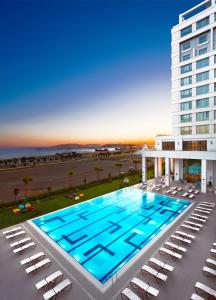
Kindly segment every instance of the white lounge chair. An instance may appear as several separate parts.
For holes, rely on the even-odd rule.
[[[150,258],[148,262],[150,266],[159,267],[161,270],[166,271],[172,272],[174,269],[174,267],[164,263],[164,262],[161,261],[153,257],[151,258]]]
[[[44,258],[45,256],[46,255],[42,252],[38,252],[40,253],[37,253],[34,255],[26,258],[21,261],[20,262],[21,265],[25,265],[36,262],[36,261]]]
[[[211,249],[210,252],[213,256],[216,256],[216,249]]]
[[[58,295],[59,294],[65,291],[69,291],[70,290],[72,286],[72,282],[68,279],[65,279],[65,280],[61,282],[52,289],[48,291],[44,294],[43,293],[43,297],[45,300],[49,300],[52,299]]]
[[[182,189],[180,186],[177,190],[177,191],[181,191]]]
[[[210,212],[202,209],[200,208],[195,208],[195,211],[197,211],[201,213],[210,214]]]
[[[163,254],[167,254],[169,255],[174,259],[182,259],[182,255],[178,253],[175,252],[163,247],[162,247],[158,250],[159,252],[159,253],[163,255]]]
[[[201,214],[192,213],[192,217],[193,216],[204,219],[206,219],[207,221],[208,217],[209,216],[199,215]]]
[[[216,247],[216,242],[214,242],[213,245],[213,247]]]
[[[173,250],[177,250],[177,251],[185,253],[187,250],[187,249],[181,246],[178,246],[177,244],[169,242],[165,242],[164,245],[165,246],[169,249]]]
[[[166,281],[168,277],[165,275],[159,272],[151,267],[147,265],[143,265],[141,269],[142,274],[147,274],[145,273],[152,275],[156,280],[160,281],[164,281],[164,282]]]
[[[131,281],[130,283],[133,289],[134,288],[136,290],[140,290],[146,293],[148,296],[152,296],[157,297],[159,293],[159,291],[153,287],[143,281],[138,278],[134,277]]]
[[[199,206],[203,206],[205,209],[205,207],[210,208],[214,208],[215,206],[210,204],[209,202],[209,204],[205,203],[200,203]]]
[[[141,298],[134,293],[134,292],[127,288],[126,288],[121,292],[121,296],[122,300],[141,300]]]
[[[212,208],[210,208],[204,207],[200,205],[196,207],[199,209],[200,209],[211,212],[212,210]]]
[[[193,191],[193,189],[188,190],[189,193],[192,193]]]
[[[34,247],[37,245],[33,242],[26,244],[21,247],[13,249],[13,252],[16,253],[21,253],[26,250],[30,248]]]
[[[184,223],[191,225],[195,227],[203,228],[202,227],[204,226],[202,225],[201,224],[189,221],[186,220]]]
[[[174,233],[184,237],[191,239],[195,239],[195,236],[181,231],[178,230]]]
[[[189,219],[191,219],[202,223],[206,223],[206,220],[203,219],[198,217],[190,216],[189,215]]]
[[[216,260],[208,258],[206,261],[207,266],[212,267],[212,265],[215,269],[216,267]]]
[[[177,194],[177,191],[172,191],[171,195],[172,194],[173,195]]]
[[[162,188],[159,187],[154,190],[157,191],[158,191]]]
[[[22,235],[25,235],[27,233],[23,230],[19,231],[16,231],[15,233],[8,235],[6,235],[6,239],[12,239],[18,237]]]
[[[199,193],[199,190],[195,190],[194,193],[197,194]]]
[[[213,269],[208,267],[204,266],[202,270],[204,274],[212,276],[216,276],[216,270]]]
[[[3,234],[4,235],[11,234],[22,229],[22,227],[20,226],[16,227],[15,227],[9,230],[4,231]]]
[[[191,244],[191,240],[183,238],[173,234],[172,236],[171,234],[171,239],[174,240],[180,241],[181,242],[185,244],[189,244],[190,245]]]
[[[166,193],[167,194],[168,194],[172,191],[170,189],[164,192]]]
[[[48,266],[51,262],[49,258],[46,258],[42,260],[37,263],[36,264],[29,267],[25,270],[28,274],[36,271],[41,268],[45,266]]]
[[[196,282],[195,287],[196,290],[199,294],[200,292],[205,294],[207,296],[211,296],[216,297],[216,291],[208,286],[199,282]]]
[[[188,197],[188,198],[193,199],[195,195],[194,194],[190,194]]]
[[[191,300],[206,300],[204,298],[194,293],[193,293],[190,299]]]
[[[182,193],[182,197],[187,197],[188,195],[188,193],[184,193],[183,195]]]
[[[181,224],[181,228],[182,227],[186,229],[189,229],[193,231],[199,232],[201,230],[199,228],[195,227],[185,224]]]
[[[23,239],[16,242],[10,244],[10,247],[13,248],[18,247],[24,244],[26,244],[26,243],[31,241],[32,240],[29,236],[28,238]]]
[[[61,271],[57,271],[48,276],[44,279],[43,279],[37,283],[36,282],[35,286],[37,290],[44,288],[47,288],[51,282],[54,285],[57,281],[61,281],[63,277],[63,273]]]

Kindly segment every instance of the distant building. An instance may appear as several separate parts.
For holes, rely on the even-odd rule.
[[[216,185],[216,0],[208,0],[201,3],[187,11],[179,15],[179,23],[172,28],[172,125],[173,135],[169,136],[157,136],[155,143],[155,150],[147,150],[143,148],[142,154],[143,160],[143,164],[142,171],[143,181],[147,180],[146,167],[146,158],[150,157],[154,158],[155,177],[160,177],[162,173],[162,159],[165,159],[165,181],[168,186],[172,177],[175,181],[184,180],[197,183],[201,185],[201,190],[204,194],[207,189],[207,185]]]

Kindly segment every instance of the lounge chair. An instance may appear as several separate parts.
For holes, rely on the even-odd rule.
[[[51,262],[49,258],[46,258],[42,260],[37,263],[36,264],[29,267],[25,270],[28,274],[36,271],[41,268],[45,266],[48,266]]]
[[[9,230],[7,230],[3,232],[4,235],[11,234],[12,234],[17,231],[21,230],[22,228],[20,225],[19,227],[15,227]]]
[[[134,293],[134,292],[127,288],[126,288],[121,292],[121,296],[122,300],[141,300],[141,298]]]
[[[194,194],[190,194],[188,197],[188,198],[193,199],[195,195]]]
[[[189,193],[192,193],[193,191],[193,189],[188,190]]]
[[[216,249],[211,249],[210,252],[213,256],[216,256]]]
[[[33,242],[29,243],[24,245],[24,246],[14,249],[13,250],[14,253],[21,253],[27,249],[31,248],[36,246],[37,245]]]
[[[157,297],[159,293],[159,291],[153,287],[143,281],[138,278],[134,277],[131,281],[130,283],[133,289],[134,288],[136,290],[141,290],[141,291],[146,293],[148,296],[152,296]]]
[[[193,293],[190,299],[191,300],[206,300],[204,298],[194,293]]]
[[[167,194],[168,194],[172,191],[170,189],[164,192],[166,193]]]
[[[177,194],[177,191],[172,191],[171,194],[173,195]]]
[[[63,277],[63,273],[61,271],[57,271],[48,276],[44,279],[43,279],[37,283],[36,282],[35,286],[37,290],[44,288],[46,288],[51,284],[49,283],[54,284],[58,281],[61,281]]]
[[[181,236],[191,239],[195,239],[195,236],[181,231],[177,230],[175,233],[175,234],[179,234]]]
[[[206,223],[206,220],[203,219],[198,217],[190,216],[189,215],[189,219],[191,219],[202,223]]]
[[[177,244],[169,242],[165,242],[164,245],[165,246],[170,249],[173,250],[177,250],[177,251],[185,253],[187,250],[186,248],[179,246]]]
[[[213,269],[208,267],[204,266],[202,270],[204,274],[212,276],[216,276],[216,270]]]
[[[68,291],[70,290],[72,286],[72,282],[68,279],[65,279],[65,280],[61,282],[52,289],[43,294],[43,298],[46,300],[49,300],[54,298],[59,294],[64,291]]]
[[[207,221],[208,217],[209,216],[199,215],[201,214],[192,213],[192,217],[193,216],[204,219],[206,219]]]
[[[195,190],[194,193],[197,194],[199,193],[199,190]]]
[[[196,290],[199,294],[200,292],[205,294],[207,296],[211,296],[216,297],[216,291],[208,286],[199,282],[196,282],[195,287]]]
[[[182,197],[187,197],[188,195],[187,191],[186,193],[182,194]]]
[[[216,268],[216,260],[208,258],[206,261],[207,266],[212,267],[212,266]]]
[[[19,231],[18,231],[12,234],[8,235],[6,235],[6,239],[12,239],[18,237],[22,235],[25,235],[27,233],[23,230]]]
[[[156,280],[160,281],[164,281],[164,282],[166,281],[168,277],[165,275],[159,272],[151,267],[147,265],[143,265],[141,269],[142,274],[149,274],[153,276]]]
[[[215,204],[211,202],[206,202],[204,201],[199,204],[205,204],[212,207],[215,207]]]
[[[162,247],[158,250],[160,254],[166,254],[170,255],[173,259],[182,259],[182,255],[179,255],[181,254],[175,252],[163,247]]]
[[[28,238],[25,238],[16,242],[10,244],[10,247],[13,248],[18,247],[24,244],[26,244],[26,243],[31,241],[32,240],[29,236]]]
[[[195,227],[185,224],[181,224],[181,228],[182,227],[185,229],[189,229],[193,231],[199,232],[201,230],[199,228]]]
[[[213,245],[213,247],[216,247],[216,242],[214,242]]]
[[[195,208],[195,211],[201,212],[206,214],[210,214],[210,212],[202,209],[200,208]]]
[[[180,186],[177,190],[177,191],[181,191],[182,189]]]
[[[167,264],[166,264],[163,262],[153,257],[151,258],[150,258],[148,262],[150,266],[159,267],[161,270],[166,271],[172,272],[174,269],[175,268],[171,266]]]
[[[159,187],[154,190],[157,191],[158,191],[162,188]]]
[[[180,237],[176,235],[171,235],[171,239],[174,240],[180,241],[181,242],[185,244],[189,244],[190,245],[191,244],[191,240]]]
[[[184,223],[191,225],[195,227],[203,228],[202,227],[204,226],[202,225],[201,224],[189,221],[186,220]]]
[[[36,261],[44,258],[45,256],[46,255],[42,252],[38,252],[40,253],[37,253],[34,255],[26,258],[21,261],[20,262],[21,265],[25,265],[36,262]]]
[[[200,203],[199,206],[203,206],[203,208],[214,208],[214,205],[209,204],[205,203]]]
[[[211,212],[212,210],[212,208],[202,207],[204,206],[200,205],[196,207],[199,209],[200,209]]]

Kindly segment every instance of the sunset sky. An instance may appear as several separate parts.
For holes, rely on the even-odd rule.
[[[171,45],[170,28],[178,22],[178,14],[201,2],[192,0],[88,0],[70,1],[28,0],[22,1],[0,0],[0,146],[29,146],[33,145],[42,146],[63,143],[141,142],[145,140],[153,139],[156,134],[167,134],[171,132],[171,94],[170,69]]]

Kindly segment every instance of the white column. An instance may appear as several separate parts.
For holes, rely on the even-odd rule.
[[[202,159],[201,164],[201,191],[202,193],[206,193],[207,187],[206,176],[207,178],[207,161],[204,159]]]
[[[213,161],[213,160],[208,160],[207,163],[207,183],[208,185],[210,181],[213,185],[214,178]]]
[[[162,159],[160,156],[158,159],[158,177],[162,177]]]
[[[154,159],[154,177],[157,178],[158,176],[158,159],[156,156]]]
[[[175,163],[173,164],[175,164],[174,169],[174,179],[175,181],[179,181],[180,179],[180,161],[179,163],[180,160],[179,159],[175,159]]]
[[[146,182],[147,180],[147,158],[144,156],[142,156],[142,182]]]
[[[170,184],[170,159],[166,157],[165,160],[165,183],[168,187]]]

